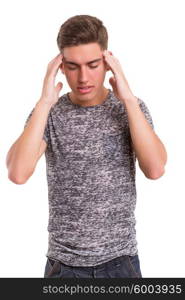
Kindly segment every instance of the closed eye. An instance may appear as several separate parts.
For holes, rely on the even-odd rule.
[[[76,67],[68,67],[69,70],[76,70]],[[99,66],[98,65],[94,66],[88,66],[93,69],[93,68],[97,68]]]
[[[99,66],[97,65],[95,66],[90,66],[90,68],[97,68]]]

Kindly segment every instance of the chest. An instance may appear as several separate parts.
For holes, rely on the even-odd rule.
[[[52,120],[54,121],[50,125],[50,133],[53,152],[66,159],[73,159],[77,161],[84,160],[116,160],[120,161],[124,156],[129,154],[130,150],[130,137],[128,123],[126,117],[123,113],[99,112],[87,111],[78,113],[70,112],[64,115],[59,115]]]

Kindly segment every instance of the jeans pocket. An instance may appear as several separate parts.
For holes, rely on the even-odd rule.
[[[59,277],[61,270],[61,265],[59,261],[56,261],[50,258],[47,258],[47,262],[46,263],[44,277]]]
[[[128,263],[130,267],[131,272],[133,273],[134,277],[141,278],[142,276],[140,268],[140,264],[138,255],[134,255],[136,256],[128,256]]]

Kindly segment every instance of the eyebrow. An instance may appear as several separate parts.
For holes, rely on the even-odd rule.
[[[64,58],[64,62],[67,64],[75,65],[76,66],[80,66],[80,65],[74,62],[70,61],[69,61]],[[98,58],[98,59],[93,60],[86,63],[87,65],[90,64],[97,62],[101,60],[102,60],[102,58]]]

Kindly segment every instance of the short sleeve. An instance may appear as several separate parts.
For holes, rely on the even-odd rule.
[[[149,110],[144,101],[139,98],[138,97],[138,102],[141,110],[144,114],[146,119],[154,131],[154,126],[153,122],[152,117]]]
[[[47,144],[48,144],[50,140],[49,127],[49,115],[48,118],[45,128],[43,136],[43,138]],[[28,123],[28,122],[30,119],[32,115],[35,108],[34,107],[28,116],[24,125],[24,129],[25,129]]]

